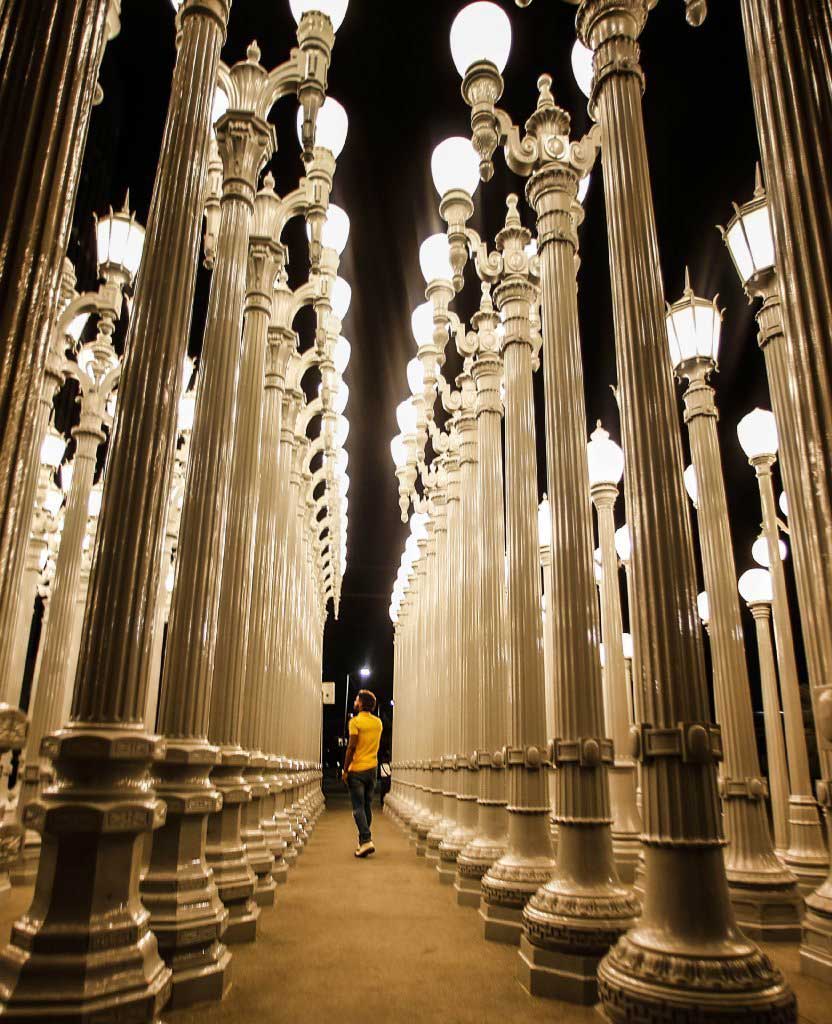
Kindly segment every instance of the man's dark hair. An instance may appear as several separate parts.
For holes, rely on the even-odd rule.
[[[357,696],[362,711],[370,712],[374,711],[377,703],[375,695],[370,690],[363,689],[358,692]]]

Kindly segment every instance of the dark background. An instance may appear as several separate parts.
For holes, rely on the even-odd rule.
[[[344,105],[350,117],[349,137],[338,163],[333,198],[351,215],[351,237],[340,268],[354,291],[343,331],[352,343],[352,359],[345,376],[350,389],[348,561],[338,622],[330,618],[325,633],[323,678],[337,681],[336,703],[324,715],[329,762],[343,725],[346,676],[366,664],[386,718],[392,711],[392,629],[387,609],[406,530],[398,516],[397,485],[389,452],[397,403],[407,396],[405,365],[416,349],[409,327],[410,312],[424,298],[417,246],[429,234],[443,228],[429,168],[431,149],[449,134],[469,134],[468,112],[450,55],[448,29],[462,1],[428,0],[414,4],[353,0],[334,48],[328,91]],[[770,407],[762,357],[757,347],[753,317],[716,226],[730,219],[732,202],[750,199],[758,151],[739,10],[735,4],[713,3],[705,25],[695,31],[685,24],[682,0],[664,0],[651,14],[642,39],[642,63],[647,79],[644,110],[666,294],[671,302],[681,294],[686,263],[696,292],[709,298],[718,292],[725,314],[717,390],[723,459],[731,508],[738,574],[751,565],[750,545],[760,528],[756,480],[736,440],[737,420],[756,405]],[[140,221],[145,222],[151,197],[174,60],[173,12],[169,0],[123,0],[121,33],[107,48],[100,76],[105,98],[93,115],[69,255],[77,265],[79,289],[95,287],[95,261],[91,214],[122,202],[126,188]],[[512,19],[513,41],[501,104],[521,124],[535,107],[537,75],[550,72],[556,100],[571,113],[574,137],[590,128],[585,100],[574,82],[570,64],[575,8],[565,3],[538,1],[525,11],[499,0]],[[603,191],[599,161],[589,190],[581,239],[580,304],[589,429],[599,417],[615,439],[619,436],[617,410],[610,386],[616,382]],[[248,42],[257,39],[267,69],[284,60],[296,37],[287,1],[234,0],[223,60],[229,64],[244,58]],[[508,172],[498,151],[494,179],[477,191],[472,225],[490,240],[503,221],[505,193],[523,190],[524,182]],[[295,187],[302,168],[295,132],[295,102],[287,98],[272,111],[280,147],[271,165],[281,195]],[[295,287],[308,274],[303,227],[296,221],[291,224],[291,282]],[[198,353],[211,276],[199,271],[190,352]],[[480,293],[472,274],[455,306],[462,317],[472,313]],[[753,624],[746,616],[746,632],[756,708],[759,704]],[[541,401],[538,440],[540,492],[546,490]],[[302,348],[312,342],[311,320],[298,319]],[[533,228],[533,218],[521,200],[524,223]],[[617,509],[617,524],[624,522],[623,499]],[[449,345],[448,373],[456,371]]]

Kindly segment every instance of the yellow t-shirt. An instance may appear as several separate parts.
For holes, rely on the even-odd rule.
[[[349,720],[349,737],[357,736],[357,745],[349,768],[350,772],[359,772],[375,768],[377,764],[377,755],[383,726],[379,717],[363,711]]]

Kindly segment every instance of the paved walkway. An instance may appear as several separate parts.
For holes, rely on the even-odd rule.
[[[493,1024],[546,1021],[561,1024],[599,1024],[595,1010],[529,997],[515,980],[517,949],[484,942],[478,912],[456,906],[453,889],[439,885],[433,870],[417,857],[400,830],[389,819],[376,815],[373,830],[378,853],[365,862],[352,857],[356,836],[347,800],[341,793],[329,797],[328,805],[286,885],[278,888],[276,907],[261,913],[259,937],[255,944],[234,947],[233,986],[223,1003],[163,1014],[166,1024],[315,1024],[332,1021],[341,1024]],[[802,1024],[828,1024],[832,1019],[832,989],[799,976],[796,945],[767,949],[788,974],[798,994]],[[14,890],[0,908],[0,938],[7,936],[11,919],[27,907],[31,890]]]

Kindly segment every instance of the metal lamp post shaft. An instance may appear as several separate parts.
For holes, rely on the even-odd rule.
[[[738,594],[736,589],[733,549],[717,431],[717,414],[713,388],[706,382],[714,363],[700,359],[680,368],[690,382],[684,393],[685,416],[696,475],[699,535],[709,612],[709,632],[713,669],[716,717],[722,728],[724,758],[721,787],[728,845],[725,851],[725,864],[731,900],[740,928],[752,938],[789,941],[799,937],[802,903],[794,875],[783,867],[774,853],[765,804],[766,785],[760,775]]]

